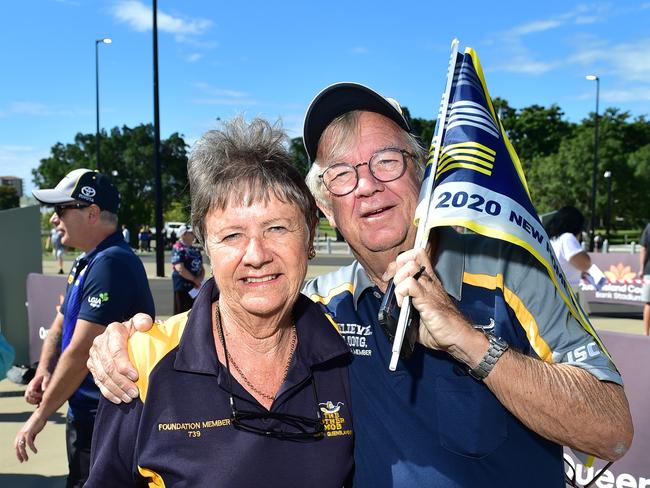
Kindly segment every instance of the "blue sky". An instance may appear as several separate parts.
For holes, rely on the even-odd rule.
[[[299,136],[306,105],[320,89],[335,81],[358,81],[400,101],[417,117],[434,118],[443,87],[451,40],[455,37],[478,51],[491,95],[503,97],[515,108],[557,103],[571,121],[579,121],[595,109],[595,83],[584,80],[589,72],[601,77],[600,108],[616,106],[635,115],[650,114],[650,1],[628,1],[589,3],[550,0],[528,2],[502,1],[404,2],[376,0],[280,1],[158,0],[161,136],[179,131],[190,143],[221,120],[243,111],[247,117],[281,118],[291,137]],[[112,37],[112,45],[99,45],[100,85],[100,123],[103,128],[152,122],[153,118],[151,2],[132,0],[25,0],[4,2],[0,24],[0,174],[24,177],[26,190],[32,191],[31,171],[56,142],[72,142],[76,132],[95,133],[95,39]]]

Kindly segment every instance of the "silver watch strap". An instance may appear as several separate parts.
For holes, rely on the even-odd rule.
[[[488,338],[489,344],[488,350],[478,365],[474,368],[470,368],[468,372],[472,377],[480,381],[487,377],[499,359],[508,348],[509,346],[505,341],[488,332],[483,331],[487,338]]]

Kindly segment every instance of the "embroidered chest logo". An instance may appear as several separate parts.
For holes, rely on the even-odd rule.
[[[338,402],[326,401],[328,402],[319,403],[319,407],[323,415],[323,423],[325,431],[325,435],[328,437],[343,436],[348,436],[352,435],[352,429],[345,428],[347,421],[344,417],[341,411],[341,407],[345,405],[343,402]]]
[[[363,356],[372,356],[372,349],[369,348],[368,341],[368,337],[373,334],[371,326],[364,326],[356,324],[346,323],[339,323],[339,329],[341,334],[345,339],[353,354]]]
[[[102,292],[96,297],[88,297],[88,302],[92,308],[99,308],[102,304],[103,303],[108,301],[109,299],[109,294],[106,292]]]

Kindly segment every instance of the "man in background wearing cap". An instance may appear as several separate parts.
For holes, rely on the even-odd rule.
[[[174,315],[181,313],[188,310],[192,307],[194,300],[203,281],[205,274],[201,252],[197,247],[193,246],[195,238],[193,231],[186,225],[182,225],[177,230],[178,241],[175,242],[172,247],[171,261],[173,268],[172,277],[174,293]]]
[[[70,273],[64,301],[53,322],[43,346],[36,374],[26,389],[25,398],[28,403],[35,404],[37,408],[18,433],[14,443],[18,459],[22,462],[28,460],[26,445],[36,453],[34,442],[37,435],[44,427],[48,418],[67,400],[69,404],[66,429],[66,439],[69,467],[67,487],[82,487],[88,476],[93,425],[99,399],[99,391],[88,372],[86,363],[93,338],[102,333],[108,323],[125,319],[144,309],[154,314],[154,304],[143,265],[125,241],[118,227],[117,213],[120,200],[119,193],[107,176],[87,169],[75,169],[64,177],[54,189],[34,190],[34,197],[42,204],[55,207],[51,221],[65,246],[78,248],[84,252],[75,262]]]
[[[476,235],[461,235],[449,228],[433,232],[431,254],[413,248],[416,229],[413,223],[426,156],[397,103],[361,85],[341,82],[326,89],[313,100],[305,118],[304,143],[312,165],[306,181],[331,225],[339,229],[358,261],[307,283],[303,289],[336,323],[355,355],[350,368],[355,434],[355,487],[558,487],[564,486],[561,445],[567,445],[605,459],[619,459],[630,446],[633,428],[620,376],[609,359],[566,309],[543,269],[517,246]],[[419,343],[409,359],[399,361],[396,373],[387,370],[392,345],[378,324],[378,311],[390,278],[394,276],[398,298],[409,295],[420,316]],[[136,386],[124,375],[136,376],[126,354],[125,337],[130,330],[117,324],[96,340],[89,363],[102,382],[102,390],[111,401],[137,396]],[[577,360],[576,350],[590,350],[589,357]],[[135,320],[131,323],[144,330],[151,322]]]

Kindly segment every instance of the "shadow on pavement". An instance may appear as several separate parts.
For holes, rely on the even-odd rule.
[[[0,474],[0,486],[11,488],[64,488],[66,484],[66,475],[54,476],[45,476],[33,474]]]
[[[0,413],[0,422],[16,422],[23,423],[27,421],[33,412],[34,411],[26,411],[22,412]],[[48,418],[48,423],[51,422],[57,424],[61,424],[65,425],[66,421],[65,415],[59,412],[54,412],[56,413]],[[0,486],[13,486],[11,485],[4,485],[0,483]],[[2,480],[1,474],[0,476],[0,480]]]
[[[21,397],[25,394],[24,390],[17,390],[13,391],[6,391],[0,392],[0,398],[17,397]]]

